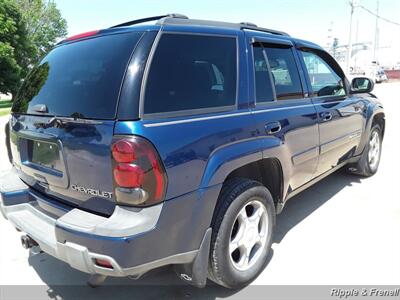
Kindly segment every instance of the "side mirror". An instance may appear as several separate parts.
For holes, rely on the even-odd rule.
[[[355,77],[357,78],[353,78],[351,84],[351,92],[352,94],[363,93],[368,93],[372,91],[374,87],[374,83],[371,79],[364,77]]]

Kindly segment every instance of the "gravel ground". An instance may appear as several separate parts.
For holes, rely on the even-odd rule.
[[[400,148],[399,139],[400,119],[398,115],[400,108],[400,82],[376,85],[375,92],[384,104],[387,116],[387,127],[381,164],[379,172],[371,178],[363,179],[338,172],[323,180],[291,200],[277,220],[277,231],[272,255],[269,263],[261,275],[254,281],[254,285],[400,285],[400,200],[396,187],[399,181],[400,158],[398,154]],[[73,298],[77,299],[93,295],[93,290],[84,288],[78,294],[74,294],[74,290],[63,288],[59,285],[84,285],[88,275],[72,269],[67,265],[45,254],[31,254],[20,246],[19,235],[10,224],[0,217],[0,285],[41,285],[44,289],[44,297],[55,298]],[[143,298],[163,298],[193,295],[200,292],[188,286],[178,287],[179,282],[171,271],[163,270],[138,281],[126,279],[107,279],[106,285],[129,285],[129,295],[139,295]],[[203,297],[212,299],[240,295],[220,288],[208,287],[200,291]],[[1,129],[0,148],[0,169],[9,168],[4,146],[4,133]],[[161,289],[147,288],[143,289],[143,285],[161,285],[168,284],[167,288]],[[3,129],[7,118],[1,117],[0,126]],[[116,292],[114,298],[122,298],[124,294]],[[107,286],[95,291],[106,291]]]

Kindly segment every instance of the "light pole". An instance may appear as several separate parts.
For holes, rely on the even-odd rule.
[[[377,0],[376,14],[375,31],[375,39],[374,46],[373,57],[373,61],[377,62],[377,52],[379,45],[379,38],[378,33],[379,35],[378,25],[379,7],[379,0]]]
[[[350,72],[350,65],[352,50],[352,27],[354,10],[357,4],[356,2],[359,2],[356,0],[351,0],[349,3],[351,7],[350,23],[349,34],[348,50],[347,54],[346,65],[346,72],[349,76]]]

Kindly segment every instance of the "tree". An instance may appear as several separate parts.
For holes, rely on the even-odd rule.
[[[27,111],[30,100],[34,98],[40,91],[43,86],[47,80],[49,75],[50,66],[47,61],[36,68],[32,70],[27,78],[27,80],[23,82],[20,92],[16,98],[13,107],[16,108],[16,111]]]
[[[22,13],[23,19],[26,24],[29,40],[33,45],[35,50],[32,57],[30,59],[30,63],[34,64],[45,54],[50,51],[57,41],[63,38],[67,35],[67,21],[63,18],[54,1],[34,0],[15,0],[20,8]]]
[[[31,49],[28,41],[26,27],[19,9],[14,1],[8,0],[0,0],[0,93],[15,93],[20,83],[21,77],[24,73],[22,67],[28,63],[27,58]]]
[[[57,41],[66,36],[67,32],[67,25],[66,20],[62,18],[60,11],[58,10],[54,1],[36,0],[0,0],[0,93],[10,93],[14,96],[22,80],[43,55],[50,51]]]

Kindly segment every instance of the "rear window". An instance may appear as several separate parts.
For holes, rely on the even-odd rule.
[[[13,111],[18,113],[41,114],[34,110],[39,105],[45,105],[48,112],[44,114],[68,117],[103,119],[115,119],[118,97],[122,81],[130,56],[142,33],[129,33],[109,35],[63,45],[52,50],[30,73],[24,82],[15,100]]]
[[[154,55],[147,80],[145,95],[144,114],[163,113],[203,109],[219,109],[234,105],[236,101],[237,54],[236,49],[236,38],[204,35],[174,34],[163,34]]]

